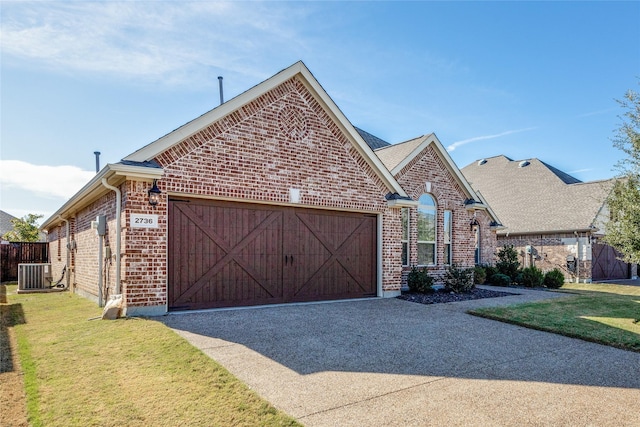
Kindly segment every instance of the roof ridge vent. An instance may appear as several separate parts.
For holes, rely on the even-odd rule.
[[[530,163],[530,162],[526,160],[522,160],[524,161],[519,162],[518,167],[521,168],[525,167],[531,164]]]
[[[478,161],[478,165],[483,165],[487,163],[487,159],[483,159],[485,158],[482,159]]]

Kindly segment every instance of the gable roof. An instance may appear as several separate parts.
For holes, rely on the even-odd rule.
[[[195,133],[239,109],[250,102],[292,78],[297,76],[353,144],[360,154],[388,188],[390,192],[405,197],[406,193],[374,153],[359,131],[353,126],[315,78],[301,60],[294,64],[232,99],[224,103],[153,142],[141,148],[123,159],[125,161],[143,162],[152,160],[157,156]],[[385,144],[382,140],[372,135],[362,131],[376,145]]]
[[[415,158],[423,152],[427,147],[432,146],[443,162],[451,174],[467,194],[467,197],[474,200],[479,203],[482,203],[480,199],[462,174],[459,169],[435,134],[431,133],[400,143],[379,149],[375,151],[376,154],[395,177]]]
[[[572,176],[535,158],[524,160],[514,160],[502,155],[477,161],[465,166],[462,171],[472,187],[484,197],[500,217],[505,227],[499,234],[511,234],[556,233],[582,231],[594,231],[595,223],[614,180],[593,181],[584,183]]]
[[[16,219],[18,219],[12,215],[11,215],[4,211],[0,210],[0,237],[4,235],[6,233],[12,230],[13,230],[14,226],[11,220]]]

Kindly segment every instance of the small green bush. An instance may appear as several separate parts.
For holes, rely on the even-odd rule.
[[[496,255],[497,257],[496,267],[499,273],[509,276],[511,280],[515,279],[519,266],[518,256],[518,252],[514,249],[513,245],[507,246],[506,244],[503,248],[498,251]]]
[[[489,281],[490,283],[490,278],[495,274],[499,273],[498,272],[497,268],[491,265],[482,265],[483,269],[484,268],[486,275],[486,281]]]
[[[492,276],[490,280],[493,285],[506,287],[511,285],[511,278],[505,274],[497,273]]]
[[[430,293],[434,291],[433,287],[434,281],[433,277],[430,276],[427,269],[419,269],[413,266],[407,278],[407,283],[409,288],[411,292],[424,293]]]
[[[523,269],[520,268],[516,271],[515,276],[516,277],[512,277],[512,285],[522,285],[524,280],[524,276]]]
[[[540,269],[535,266],[531,266],[523,269],[522,272],[522,280],[520,283],[524,286],[533,288],[542,286],[544,279],[544,274]]]
[[[481,284],[485,283],[487,276],[487,275],[486,271],[484,267],[478,265],[474,267],[474,283],[477,284]]]
[[[554,268],[556,269],[547,272],[544,276],[543,285],[548,288],[553,289],[557,289],[564,285],[565,279],[563,273],[558,268]]]
[[[453,264],[447,268],[443,278],[445,289],[450,292],[461,293],[469,293],[475,286],[473,278],[474,268],[464,268]]]

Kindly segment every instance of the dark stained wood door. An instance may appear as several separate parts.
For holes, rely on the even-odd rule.
[[[353,298],[376,295],[376,216],[338,212],[296,209],[291,219],[291,240],[287,246],[290,253],[288,274],[291,279],[289,300],[294,301],[303,301]]]
[[[620,255],[613,247],[605,244],[594,243],[592,246],[592,280],[610,280],[629,279],[629,265],[619,259]]]
[[[168,277],[168,300],[170,310],[191,309],[350,298],[376,295],[376,216],[362,214],[202,200],[171,200],[169,206]]]
[[[257,304],[265,304],[283,302],[282,279],[282,248],[283,212],[274,209],[255,207],[248,210],[245,205],[228,203],[216,205],[202,201],[170,201],[169,219],[170,232],[168,245],[169,265],[168,291],[169,307],[173,309],[190,309]]]

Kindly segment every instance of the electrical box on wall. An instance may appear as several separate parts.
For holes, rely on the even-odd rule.
[[[96,217],[96,231],[99,236],[104,236],[106,233],[106,216],[104,215],[100,215]]]

